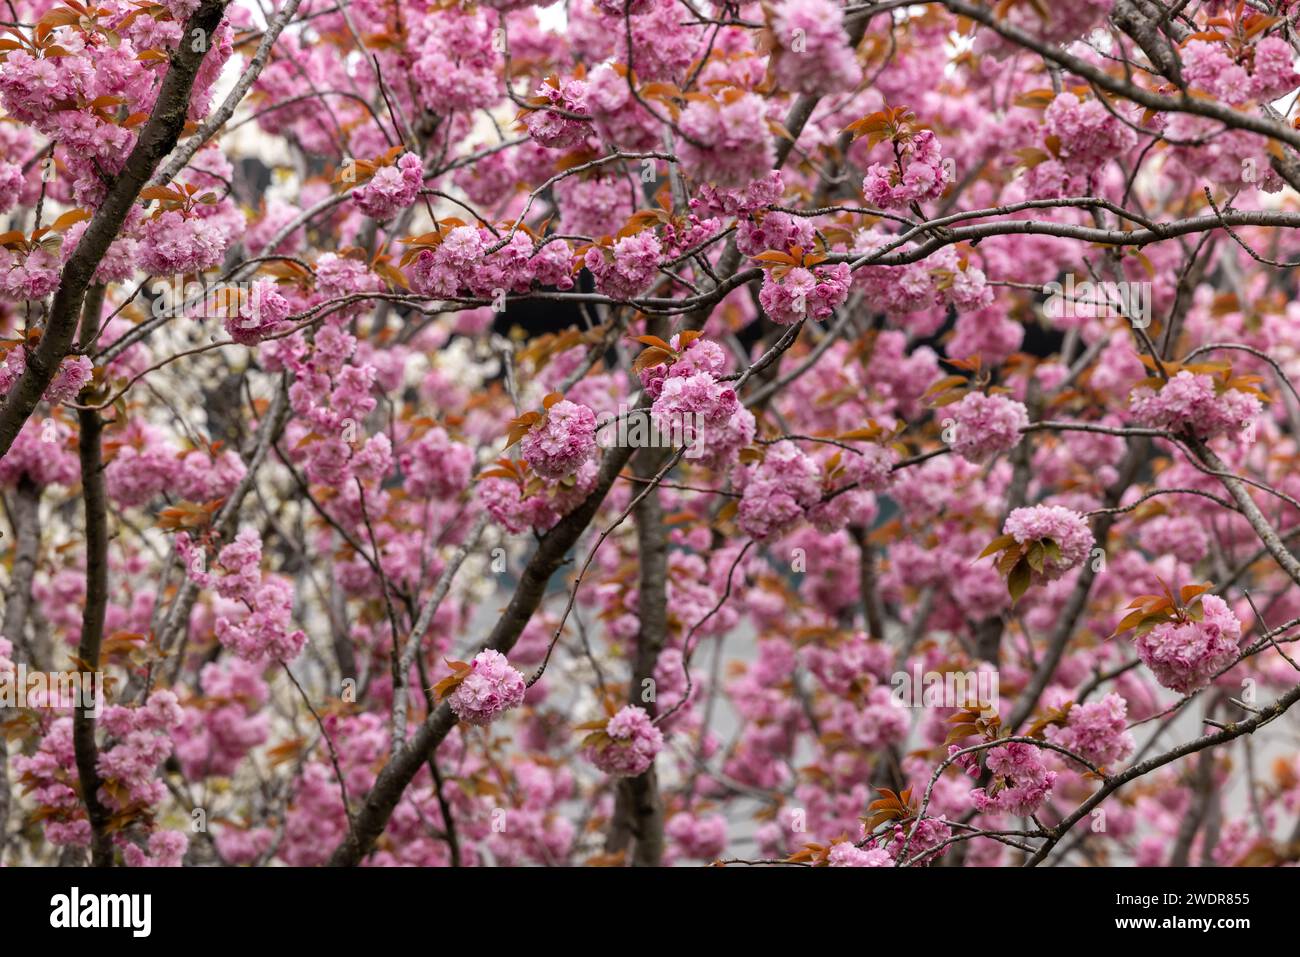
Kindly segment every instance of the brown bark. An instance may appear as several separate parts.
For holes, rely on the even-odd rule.
[[[653,688],[654,673],[667,636],[667,545],[662,506],[657,488],[650,488],[634,510],[637,534],[639,573],[637,610],[639,621],[634,664],[628,699],[631,704],[642,707],[653,717],[657,712],[655,695],[645,696],[645,688]],[[607,847],[612,852],[632,848],[631,863],[637,866],[657,866],[661,863],[664,844],[664,810],[657,783],[656,769],[653,764],[643,775],[619,781],[616,808]],[[643,450],[637,457],[638,470],[644,479],[651,480],[663,466],[668,454],[663,450]]]
[[[41,490],[30,477],[24,474],[17,483],[11,514],[11,521],[16,539],[10,586],[6,598],[6,606],[0,635],[11,641],[16,648],[21,644],[31,603],[31,586],[35,571],[40,541],[39,509]],[[2,861],[7,839],[8,821],[12,800],[7,768],[7,743],[4,736],[0,733],[0,861]],[[37,669],[44,666],[33,659],[32,663]]]
[[[542,600],[550,578],[588,525],[631,455],[630,448],[607,449],[595,488],[583,503],[542,537],[510,602],[483,647],[507,653]],[[330,866],[355,866],[369,853],[407,787],[427,756],[431,756],[457,721],[446,704],[428,717],[407,746],[385,766],[355,820],[353,828],[331,857]],[[810,117],[816,101],[801,96],[787,117],[786,128],[797,138]],[[724,277],[734,274],[741,261],[733,236],[720,257],[715,272]],[[689,314],[682,324],[682,329],[702,329],[713,308],[712,304]],[[781,139],[777,141],[777,168],[783,165],[793,144]],[[643,399],[636,409],[648,409],[649,403]]]
[[[10,586],[6,596],[6,607],[0,633],[17,646],[23,643],[23,636],[31,607],[31,586],[35,572],[41,533],[39,508],[42,490],[28,475],[23,474],[16,485],[11,517],[16,539]],[[32,665],[43,665],[43,662],[32,661]]]
[[[511,601],[482,647],[508,653],[543,598],[550,579],[589,524],[632,451],[624,447],[607,450],[596,485],[585,501],[543,536],[523,573]],[[407,745],[384,767],[354,821],[354,828],[335,851],[330,861],[331,866],[356,866],[370,852],[409,783],[455,725],[456,719],[448,705],[443,704],[421,725]]]
[[[162,159],[174,148],[184,127],[194,80],[226,6],[221,0],[206,0],[185,23],[179,48],[171,55],[171,64],[163,80],[155,106],[121,172],[111,180],[103,203],[99,206],[64,269],[39,344],[27,354],[26,369],[0,405],[0,457],[5,454],[36,407],[70,349],[95,271],[124,223],[132,205]],[[197,52],[194,48],[195,31],[201,31],[206,41]]]
[[[103,423],[99,412],[92,409],[81,409],[78,414],[80,430],[79,449],[83,494],[86,549],[86,585],[77,668],[98,671],[108,596],[108,542],[107,509],[101,442]],[[98,752],[95,737],[96,720],[82,700],[73,712],[73,741],[81,795],[92,830],[91,862],[94,867],[112,866],[112,840],[107,830],[110,814],[99,798],[101,781],[97,768]],[[86,307],[81,324],[82,344],[88,344],[97,332],[104,289],[96,285],[86,300]]]

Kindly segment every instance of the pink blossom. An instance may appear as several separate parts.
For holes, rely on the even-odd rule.
[[[290,312],[290,306],[287,300],[278,292],[274,280],[264,280],[255,281],[246,300],[240,304],[238,316],[227,319],[225,323],[226,330],[235,341],[247,345],[252,345],[269,335],[280,330]]]
[[[0,161],[0,213],[8,212],[18,201],[25,183],[21,166],[10,162]]]
[[[877,847],[859,848],[853,843],[848,841],[840,841],[831,847],[827,860],[828,867],[894,867],[894,861],[886,850]],[[909,846],[909,857],[912,852]]]
[[[1041,580],[1052,580],[1058,578],[1088,558],[1095,541],[1088,524],[1080,514],[1064,507],[1038,505],[1013,509],[1004,523],[1003,532],[1013,536],[1018,544],[1052,541],[1059,554],[1049,551],[1045,558],[1042,573],[1034,572]]]
[[[1098,701],[1074,704],[1069,710],[1066,726],[1049,725],[1044,732],[1046,740],[1064,747],[1101,767],[1111,767],[1127,758],[1135,748],[1134,738],[1127,730],[1127,702],[1119,694],[1109,693]]]
[[[227,240],[223,233],[203,219],[195,217],[187,218],[178,210],[168,210],[145,222],[140,235],[140,266],[154,276],[172,276],[204,271],[219,264],[226,250]]]
[[[803,515],[804,511],[817,503],[821,496],[821,475],[816,463],[790,441],[781,441],[767,448],[763,460],[754,466],[738,466],[735,483],[743,491],[737,514],[738,524],[745,533],[756,539],[764,539],[787,529]]]
[[[521,449],[524,459],[535,472],[544,478],[555,480],[572,474],[594,454],[596,446],[595,436],[596,420],[591,408],[561,399],[547,410],[542,420],[531,429],[521,442]]]
[[[594,277],[599,291],[615,299],[628,300],[636,298],[646,292],[657,276],[661,250],[660,242],[653,232],[646,230],[617,240],[611,249],[594,246],[588,250],[584,262]]]
[[[233,618],[222,616],[216,620],[216,635],[219,641],[241,657],[251,661],[267,658],[278,661],[291,661],[299,655],[306,641],[304,631],[289,628],[292,612],[292,588],[285,580],[277,578],[267,578],[251,594],[249,599],[253,610]]]
[[[403,153],[394,166],[382,166],[367,182],[353,191],[352,198],[358,208],[367,216],[381,222],[391,219],[401,211],[411,206],[416,200],[423,182],[423,170],[420,158],[413,153]]]
[[[1139,534],[1139,541],[1143,549],[1157,555],[1168,553],[1189,564],[1196,564],[1208,554],[1210,541],[1207,531],[1196,517],[1189,515],[1157,515],[1142,524]]]
[[[1081,99],[1072,93],[1064,92],[1055,97],[1044,113],[1045,136],[1053,137],[1053,159],[1031,168],[1028,175],[1028,191],[1031,197],[1042,198],[1074,194],[1075,189],[1086,188],[1088,181],[1100,168],[1113,159],[1124,155],[1137,142],[1136,134],[1104,104],[1095,98]]]
[[[663,746],[663,735],[653,723],[645,710],[637,706],[627,705],[608,720],[604,732],[608,740],[586,745],[583,751],[583,757],[608,775],[623,777],[636,777],[648,770]]]
[[[446,700],[459,719],[473,725],[487,725],[496,719],[500,714],[521,704],[526,690],[524,678],[518,671],[509,665],[505,656],[491,649],[478,653],[470,664],[470,673],[458,683]]]
[[[59,260],[44,248],[38,247],[24,254],[0,247],[0,290],[9,298],[17,301],[42,299],[57,289],[60,281]]]
[[[1021,430],[1029,425],[1028,412],[1023,403],[1002,395],[970,392],[951,409],[953,432],[951,444],[953,451],[968,461],[980,464],[1017,446],[1022,439]]]
[[[679,124],[683,134],[690,139],[679,144],[678,155],[686,172],[696,180],[707,181],[724,188],[742,187],[771,169],[774,158],[772,140],[765,121],[763,102],[757,95],[746,93],[728,101],[692,100],[682,113]]]
[[[260,710],[270,695],[259,667],[237,658],[226,658],[221,661],[205,665],[200,674],[200,687],[207,698],[202,707],[186,707],[184,723],[176,732],[176,756],[188,778],[198,779],[208,775],[232,776],[251,749],[266,742],[269,732],[269,717]]]
[[[922,130],[902,146],[901,157],[896,163],[871,165],[863,182],[863,192],[868,203],[886,209],[904,209],[914,203],[934,199],[941,195],[952,178],[951,172],[944,163],[937,137],[931,130]]]
[[[789,325],[806,318],[821,320],[829,318],[847,299],[851,278],[850,267],[845,263],[812,268],[794,267],[778,278],[775,270],[769,270],[765,275],[760,294],[760,301],[772,320],[781,325]]]
[[[932,863],[947,853],[947,846],[942,850],[935,850],[952,837],[952,830],[945,820],[932,817],[924,817],[914,824],[896,825],[892,833],[894,844],[899,848],[897,853],[901,854],[904,842],[907,842],[906,860],[910,861],[920,858],[923,863]]]
[[[587,83],[581,80],[572,79],[563,82],[556,86],[544,82],[536,92],[536,99],[545,100],[545,104],[525,114],[524,122],[531,136],[543,146],[557,149],[571,146],[585,138],[590,131],[589,123],[564,114],[568,113],[586,116]]]
[[[0,481],[7,485],[16,485],[25,475],[39,486],[52,485],[72,486],[80,478],[80,465],[72,429],[65,422],[51,417],[38,421],[34,416],[23,426],[10,449],[0,460]]]
[[[453,498],[468,487],[474,462],[473,451],[466,445],[451,440],[444,429],[435,427],[405,448],[398,458],[405,476],[407,489],[413,496],[424,497]]]
[[[503,97],[497,75],[503,60],[502,53],[495,44],[493,34],[497,21],[495,13],[484,9],[450,7],[433,10],[426,15],[412,18],[413,32],[410,42],[416,56],[410,70],[417,83],[421,102],[442,115],[451,110],[471,110],[491,106]]]
[[[724,853],[727,842],[727,823],[725,818],[718,814],[693,815],[687,812],[680,812],[670,817],[665,826],[665,833],[673,842],[675,847],[683,856],[699,860],[714,860]]]
[[[541,489],[534,489],[530,484],[498,477],[490,477],[479,482],[477,488],[480,499],[491,516],[510,532],[519,533],[531,528],[541,531],[551,528],[565,515],[583,501],[594,486],[598,469],[594,457],[583,463],[572,476],[556,482],[541,482]]]
[[[1159,623],[1145,633],[1138,636],[1135,643],[1138,657],[1155,675],[1160,684],[1182,694],[1189,694],[1207,685],[1219,671],[1228,666],[1236,656],[1241,635],[1240,621],[1223,600],[1217,596],[1207,594],[1200,598],[1201,618]]]
[[[609,64],[602,64],[590,73],[587,90],[586,106],[592,117],[592,125],[601,138],[626,150],[647,150],[655,148],[658,143],[657,123],[650,111],[640,105],[630,91],[626,74]]]
[[[785,0],[776,7],[772,30],[779,45],[775,57],[777,82],[785,89],[793,92],[823,95],[854,89],[862,79],[862,72],[843,26],[842,8],[831,0]]]
[[[1213,378],[1181,369],[1157,391],[1145,385],[1134,388],[1130,406],[1134,419],[1144,425],[1176,431],[1190,430],[1203,439],[1227,433],[1240,434],[1249,429],[1261,411],[1261,403],[1255,395],[1234,389],[1217,390]]]
[[[986,766],[993,779],[993,784],[986,788],[977,788],[970,792],[975,805],[980,811],[993,812],[998,811],[1023,817],[1035,814],[1048,798],[1056,779],[1056,772],[1047,770],[1042,760],[1040,749],[1028,743],[1013,742],[989,750],[986,757]]]
[[[60,364],[43,397],[47,402],[56,403],[74,399],[91,379],[93,368],[91,360],[84,356],[66,357]]]
[[[169,868],[182,866],[184,856],[189,846],[189,837],[183,831],[157,830],[150,835],[147,844],[147,852],[136,845],[128,842],[123,845],[123,857],[128,867],[164,867]]]

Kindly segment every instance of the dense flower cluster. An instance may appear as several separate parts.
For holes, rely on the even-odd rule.
[[[252,345],[269,335],[282,329],[290,311],[290,304],[276,289],[274,283],[268,280],[258,280],[253,286],[246,302],[241,304],[238,315],[227,320],[226,328],[233,340],[246,345]]]
[[[1087,559],[1096,541],[1086,521],[1076,512],[1061,506],[1033,506],[1013,510],[1008,516],[1003,527],[1004,533],[1012,536],[1018,544],[1051,541],[1056,545],[1056,551],[1047,554],[1041,576],[1048,580],[1058,578]]]
[[[831,0],[787,0],[776,7],[772,30],[779,45],[775,57],[777,82],[783,87],[796,92],[825,95],[854,88],[862,80],[862,72],[844,31],[842,8]]]
[[[1222,44],[1207,42],[1203,39],[1190,39],[1184,51],[1184,74],[1188,82],[1222,100],[1233,105],[1243,104],[1251,100],[1268,101],[1280,98],[1300,85],[1300,74],[1296,73],[1294,53],[1280,37],[1264,37],[1254,46],[1252,62],[1248,64],[1237,63]]]
[[[620,710],[607,721],[604,731],[606,739],[586,746],[583,752],[585,759],[607,774],[622,777],[634,777],[646,772],[663,746],[663,736],[642,707],[628,705]]]
[[[485,478],[476,484],[478,496],[491,517],[510,532],[519,533],[531,528],[541,531],[549,530],[566,514],[583,501],[595,483],[598,468],[594,459],[590,459],[573,474],[559,481],[547,481],[534,476],[529,472],[508,478],[493,476]]]
[[[777,443],[767,449],[761,462],[751,466],[738,465],[735,480],[742,493],[736,520],[743,531],[756,539],[765,539],[789,528],[821,499],[821,475],[817,464],[793,443],[788,441]]]
[[[552,241],[535,247],[532,239],[522,231],[500,238],[486,227],[457,226],[449,230],[434,249],[423,248],[406,270],[412,288],[424,295],[440,298],[475,296],[492,300],[506,292],[527,292],[534,283],[566,289],[573,286],[568,247],[563,241]]]
[[[817,320],[828,319],[847,299],[852,276],[848,264],[816,267],[810,270],[802,267],[793,268],[778,277],[775,271],[769,272],[761,288],[760,301],[771,320],[781,325],[789,325],[806,318]]]
[[[453,498],[468,487],[474,462],[473,450],[465,444],[452,440],[444,429],[436,426],[406,446],[399,458],[407,490],[411,495],[422,498],[435,497],[442,499]]]
[[[420,158],[412,153],[404,153],[393,166],[382,166],[364,185],[353,191],[352,197],[358,208],[366,215],[378,221],[386,221],[415,202],[423,182],[422,164]]]
[[[890,164],[877,163],[870,166],[861,188],[869,204],[885,209],[904,209],[916,203],[934,199],[941,195],[952,178],[952,170],[944,164],[939,141],[932,130],[922,130],[906,144],[897,160]]]
[[[953,427],[952,450],[968,461],[979,464],[1013,448],[1021,442],[1021,431],[1029,424],[1028,413],[1024,404],[1004,396],[971,392],[951,409]]]
[[[524,121],[530,135],[541,145],[550,148],[564,148],[578,143],[588,134],[589,125],[578,117],[586,117],[587,84],[580,80],[569,80],[560,85],[543,84],[537,92],[538,98],[545,101],[545,105],[528,113]]]
[[[460,720],[476,725],[487,725],[504,712],[522,703],[526,688],[523,676],[508,663],[505,656],[493,650],[485,650],[476,655],[470,665],[469,672],[446,699],[452,710]]]
[[[186,535],[178,538],[177,549],[191,580],[202,586],[213,588],[226,602],[228,612],[216,618],[215,633],[218,640],[243,659],[256,662],[266,658],[286,662],[297,657],[306,641],[305,632],[291,627],[293,594],[291,585],[281,577],[264,575],[262,571],[262,540],[256,530],[249,528],[241,531],[234,540],[219,550],[216,563],[223,573],[218,576],[206,571],[203,553],[197,550]]]
[[[167,790],[157,775],[158,766],[173,752],[171,736],[183,724],[184,714],[173,692],[164,690],[155,692],[143,707],[114,705],[105,709],[99,723],[114,743],[99,753],[96,768],[101,784],[98,798],[111,811],[127,814],[134,809],[159,804]],[[45,822],[45,837],[55,845],[89,845],[92,830],[83,805],[71,784],[77,774],[71,717],[60,717],[51,722],[34,754],[15,758],[15,771],[26,778],[39,793],[38,800],[55,811]]]
[[[1188,694],[1204,687],[1236,657],[1241,636],[1241,626],[1237,617],[1222,599],[1213,595],[1204,595],[1200,601],[1202,616],[1182,621],[1161,622],[1137,637],[1135,644],[1138,657],[1154,674],[1161,685],[1183,694]]]
[[[695,815],[685,812],[679,812],[667,820],[664,833],[674,842],[676,850],[685,857],[706,861],[719,857],[725,851],[727,840],[727,823],[725,818],[717,814]]]
[[[1048,146],[1048,157],[1029,171],[1026,186],[1028,195],[1035,198],[1076,195],[1081,189],[1085,190],[1098,170],[1113,159],[1126,153],[1137,141],[1136,133],[1097,98],[1081,99],[1071,92],[1063,92],[1054,98],[1044,113],[1044,133]]]
[[[549,408],[540,422],[521,441],[521,451],[524,459],[536,474],[547,479],[556,480],[573,474],[593,456],[596,446],[596,421],[594,412],[586,406],[566,400],[561,400]]]
[[[269,717],[262,710],[269,697],[269,690],[257,666],[238,658],[206,664],[200,674],[200,687],[204,697],[185,708],[184,723],[176,730],[176,756],[187,776],[196,779],[211,775],[231,777],[252,749],[266,742],[269,736]]]
[[[841,867],[1021,864],[1020,842],[1045,864],[1294,864],[1300,764],[1279,720],[1296,679],[1282,624],[1298,617],[1300,331],[1295,134],[1286,107],[1300,86],[1286,4],[1187,3],[1163,19],[1114,0],[952,7],[800,0],[705,6],[662,0],[305,3],[294,12],[241,1],[11,0],[0,45],[0,680],[76,666],[105,678],[104,710],[89,728],[65,687],[38,681],[0,727],[0,865],[437,867],[783,861]],[[1105,832],[1051,830],[1084,806],[1104,814]],[[1138,779],[1098,794],[1136,759]]]
[[[593,247],[587,252],[584,263],[594,277],[598,290],[616,299],[633,299],[646,292],[655,280],[661,256],[661,244],[652,231],[643,231],[634,235],[621,238],[610,248]]]
[[[767,130],[764,102],[752,92],[736,95],[725,95],[720,99],[693,99],[682,114],[679,124],[685,142],[679,146],[679,157],[686,172],[697,181],[708,182],[724,188],[739,188],[760,177],[772,168],[773,146]]]
[[[893,867],[895,862],[883,848],[859,848],[851,842],[842,841],[832,846],[828,855],[827,864],[831,867]]]
[[[986,788],[976,788],[971,792],[974,805],[982,811],[998,811],[1025,818],[1035,813],[1048,798],[1057,778],[1056,772],[1047,769],[1043,761],[1041,749],[1025,742],[1013,742],[989,750],[985,760],[986,767],[993,779],[993,784]]]
[[[184,275],[209,269],[219,264],[228,244],[228,238],[218,225],[196,216],[187,216],[178,210],[166,210],[156,218],[147,220],[141,231],[139,266],[148,273],[161,276]]]
[[[735,461],[740,449],[748,445],[754,437],[756,424],[753,414],[741,405],[733,389],[722,378],[727,367],[723,350],[714,342],[697,338],[688,344],[676,360],[643,369],[640,374],[647,396],[652,399],[651,418],[660,433],[669,437],[680,436],[680,442],[688,447],[690,459],[713,468],[724,468]],[[680,349],[679,339],[675,336],[670,344]]]
[[[1127,703],[1120,694],[1110,693],[1097,701],[1075,704],[1070,708],[1066,724],[1062,726],[1051,725],[1045,731],[1046,740],[1061,746],[1101,767],[1113,766],[1127,758],[1134,751],[1135,745],[1132,735],[1127,730]]]
[[[1219,390],[1211,376],[1181,370],[1156,390],[1144,385],[1134,389],[1131,398],[1131,412],[1135,420],[1145,425],[1177,432],[1190,431],[1201,439],[1228,433],[1241,434],[1249,430],[1261,412],[1261,403],[1255,395],[1233,388]]]

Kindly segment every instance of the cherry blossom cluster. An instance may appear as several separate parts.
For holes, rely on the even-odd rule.
[[[1161,19],[1124,2],[860,4],[830,0],[700,5],[673,0],[280,2],[13,0],[0,31],[0,679],[73,667],[105,676],[106,707],[91,716],[46,690],[5,716],[0,777],[0,866],[417,866],[800,864],[837,867],[1295,863],[1300,765],[1279,717],[1300,699],[1292,644],[1299,615],[1300,316],[1292,264],[1300,260],[1293,26],[1284,4],[1184,4]]]
[[[469,673],[459,680],[447,700],[452,710],[460,720],[473,725],[485,725],[497,718],[501,713],[519,705],[523,700],[526,688],[522,675],[509,665],[504,655],[491,649],[479,653],[469,665]]]

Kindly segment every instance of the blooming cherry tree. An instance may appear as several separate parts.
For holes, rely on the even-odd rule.
[[[1080,862],[1152,865],[1295,863],[1300,771],[1291,707],[1300,699],[1300,481],[1299,147],[1296,5],[1288,0],[1090,0],[1086,2],[561,0],[11,0],[0,28],[0,823],[0,865],[656,865],[735,862],[851,868]]]

